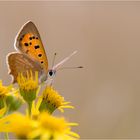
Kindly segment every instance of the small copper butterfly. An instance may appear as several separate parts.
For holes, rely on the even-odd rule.
[[[8,54],[7,59],[10,71],[9,74],[11,74],[13,77],[13,81],[11,82],[16,83],[17,81],[17,77],[19,72],[24,74],[25,75],[26,75],[26,71],[30,70],[34,71],[32,72],[38,71],[39,75],[39,78],[40,82],[46,81],[48,78],[49,75],[51,77],[55,75],[57,69],[69,59],[70,59],[70,57],[74,55],[77,51],[75,51],[59,63],[54,66],[53,66],[51,70],[48,70],[48,61],[46,53],[39,33],[36,26],[35,25],[32,21],[29,21],[23,25],[16,37],[14,45],[17,52],[15,52]]]

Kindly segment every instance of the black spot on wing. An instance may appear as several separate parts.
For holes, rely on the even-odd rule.
[[[41,55],[43,54],[38,54],[39,57],[43,56]]]
[[[32,40],[32,37],[29,37],[30,40]]]
[[[33,47],[36,49],[41,48],[39,47],[41,46],[37,45]]]
[[[28,46],[28,43],[24,43],[25,46]]]

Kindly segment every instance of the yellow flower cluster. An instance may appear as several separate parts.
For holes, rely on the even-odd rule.
[[[70,123],[66,121],[64,117],[56,117],[52,115],[53,112],[57,109],[58,109],[62,112],[64,112],[63,108],[74,108],[74,107],[70,105],[69,106],[70,102],[66,102],[62,96],[51,86],[46,85],[46,87],[41,94],[40,91],[40,86],[38,80],[38,72],[32,73],[32,71],[27,71],[27,73],[23,75],[22,73],[19,74],[17,78],[18,85],[17,89],[12,87],[11,85],[7,87],[2,85],[2,82],[0,82],[0,106],[4,105],[3,106],[0,110],[0,132],[11,133],[15,134],[16,137],[20,139],[31,139],[52,140],[50,139],[57,140],[68,140],[79,139],[79,135],[71,131],[71,126],[75,126],[78,124],[74,123]],[[26,110],[26,114],[22,114],[18,112],[17,112],[21,105],[22,104],[27,104],[28,106],[28,110]],[[1,98],[1,94],[4,98]]]
[[[4,118],[0,119],[0,131],[3,132],[11,132],[15,134],[19,139],[32,139],[37,138],[43,140],[50,140],[51,138],[54,140],[67,139],[72,140],[76,138],[79,138],[79,135],[71,131],[71,130],[70,126],[74,126],[78,124],[74,123],[68,123],[64,118],[60,118],[52,116],[46,112],[42,112],[36,120],[29,118],[29,117],[18,113],[9,115]]]

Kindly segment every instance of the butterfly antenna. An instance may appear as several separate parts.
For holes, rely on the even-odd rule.
[[[83,66],[78,66],[76,67],[63,67],[58,69],[58,70],[71,69],[84,68]]]
[[[74,52],[69,55],[69,56],[65,58],[60,62],[54,66],[53,67],[54,71],[55,70],[57,69],[61,66],[67,61],[74,55],[78,52],[76,51],[74,51]]]
[[[54,66],[55,60],[57,53],[54,53],[52,64],[52,69]]]

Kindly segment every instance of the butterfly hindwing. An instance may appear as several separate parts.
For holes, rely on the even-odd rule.
[[[23,26],[19,32],[15,40],[15,47],[22,53],[24,53],[33,59],[37,61],[41,64],[43,68],[46,72],[47,74],[48,68],[48,62],[44,47],[43,46],[41,39],[41,38],[37,29],[34,23],[30,21],[28,22],[24,25]]]
[[[37,62],[34,61],[36,60],[33,60],[26,55],[27,54],[16,53],[12,53],[8,55],[8,61],[10,72],[9,72],[13,77],[13,83],[16,83],[17,81],[17,77],[19,72],[20,73],[26,74],[27,71],[32,70],[33,74],[36,70],[37,71],[39,72],[39,76],[41,76],[44,70],[42,69],[41,65]]]

